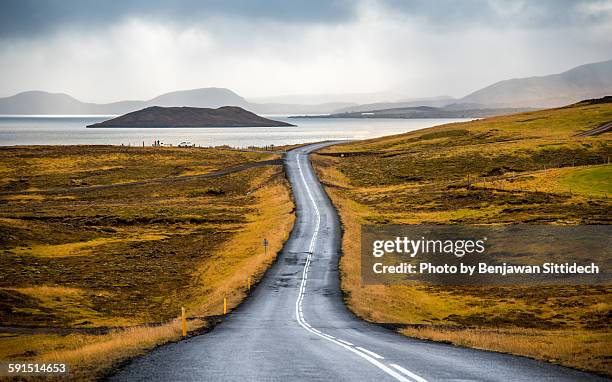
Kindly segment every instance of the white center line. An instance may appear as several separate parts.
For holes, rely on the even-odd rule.
[[[308,253],[303,271],[295,310],[298,323],[306,330],[315,335],[326,340],[334,343],[358,355],[396,379],[401,382],[427,382],[425,379],[395,364],[390,365],[403,374],[403,375],[377,360],[385,358],[377,354],[361,347],[356,347],[350,342],[339,339],[315,329],[305,321],[301,307],[305,292],[307,276],[315,246],[321,221],[320,212],[306,180],[300,162],[300,154],[296,153],[296,159],[297,165],[300,175],[309,198],[313,205],[316,217],[315,227],[310,244]],[[410,377],[411,379],[404,377],[404,375]]]
[[[398,370],[408,376],[414,379],[415,381],[420,382],[426,382],[428,381],[419,376],[400,366],[396,364],[390,364],[390,366]]]
[[[384,359],[384,357],[376,353],[366,349],[362,347],[357,346],[356,348],[372,356],[377,359]]]

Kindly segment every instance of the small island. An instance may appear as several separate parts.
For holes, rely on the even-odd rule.
[[[152,106],[144,109],[128,113],[121,116],[87,126],[89,128],[169,128],[192,127],[277,127],[294,125],[261,117],[240,107],[230,106],[225,106],[217,108],[175,107],[168,107]]]

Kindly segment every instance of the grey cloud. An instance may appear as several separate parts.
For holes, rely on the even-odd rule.
[[[435,1],[419,0],[386,0],[386,5],[398,12],[426,20],[428,24],[441,28],[465,27],[472,25],[481,25],[497,27],[517,27],[538,28],[580,26],[593,26],[592,24],[606,23],[612,20],[612,7],[605,10],[586,12],[590,7],[596,10],[598,5],[604,7],[611,4],[609,0],[495,0],[439,0]]]
[[[292,23],[337,23],[353,20],[357,15],[359,6],[363,4],[378,5],[392,9],[398,13],[422,19],[435,28],[448,28],[463,27],[475,24],[498,27],[507,26],[521,26],[538,28],[611,22],[612,16],[609,8],[605,11],[583,12],[591,6],[610,4],[608,0],[436,0],[261,0],[129,0],[117,1],[87,0],[1,0],[0,5],[0,38],[27,37],[55,31],[67,26],[87,28],[97,28],[116,23],[127,17],[154,18],[160,20],[185,24],[198,22],[205,18],[218,15],[251,19],[261,19]]]
[[[193,23],[207,17],[218,15],[255,19],[269,19],[297,23],[306,23],[337,22],[350,19],[353,15],[355,3],[348,0],[298,0],[294,1],[280,0],[253,1],[245,0],[125,0],[121,1],[83,0],[1,0],[0,5],[0,37],[28,37],[58,30],[66,26],[89,28],[101,27],[116,23],[127,17],[155,18],[170,22]]]

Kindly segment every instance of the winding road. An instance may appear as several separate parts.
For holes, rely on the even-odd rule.
[[[328,142],[299,147],[287,153],[285,163],[288,178],[292,186],[297,209],[297,217],[294,229],[277,261],[268,271],[251,296],[211,332],[161,347],[133,361],[110,379],[116,381],[399,381],[405,382],[452,381],[603,381],[608,379],[525,358],[412,339],[358,319],[345,308],[339,286],[338,262],[341,234],[338,216],[314,173],[308,158],[309,153],[332,143]]]

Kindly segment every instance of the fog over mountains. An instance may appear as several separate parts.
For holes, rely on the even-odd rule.
[[[346,97],[340,102],[329,102],[317,104],[273,103],[258,103],[252,102],[225,88],[206,88],[178,91],[163,94],[149,100],[128,100],[103,104],[82,102],[66,94],[37,91],[26,91],[10,97],[0,98],[0,114],[34,115],[41,114],[57,115],[92,114],[109,115],[122,114],[152,106],[181,106],[215,108],[223,106],[238,106],[259,114],[319,114],[367,111],[422,106],[441,107],[451,105],[455,109],[517,108],[531,107],[538,108],[562,106],[584,99],[601,97],[612,94],[612,60],[583,65],[561,73],[544,76],[513,79],[498,82],[458,99],[445,96],[407,100],[400,102],[381,102],[365,104],[346,102]],[[282,96],[273,100],[282,100]]]
[[[66,94],[37,91],[27,91],[11,97],[0,99],[0,114],[100,114],[104,115],[121,114],[151,106],[163,106],[186,105],[192,106],[194,102],[214,108],[227,105],[234,106],[241,106],[249,103],[228,89],[216,88],[208,88],[167,93],[146,101],[122,101],[104,104],[88,103],[82,102]]]
[[[328,113],[349,105],[348,103],[333,103],[316,105],[268,104],[251,103],[229,89],[221,88],[200,88],[166,93],[146,101],[134,100],[129,100],[103,104],[82,102],[67,94],[38,91],[26,91],[10,97],[0,98],[0,115],[104,115],[115,115],[122,114],[152,106],[162,106],[166,107],[181,106],[209,108],[217,108],[223,106],[238,106],[257,113],[272,114],[315,113]]]
[[[559,74],[544,76],[505,80],[496,83],[472,93],[461,99],[459,103],[485,104],[500,107],[554,107],[574,103],[581,100],[591,98],[599,98],[603,96],[612,94],[612,60],[602,62],[583,65]]]
[[[407,108],[420,106],[443,107],[447,105],[449,109],[458,110],[467,110],[497,108],[543,108],[563,106],[577,102],[584,99],[597,98],[612,94],[612,60],[602,62],[582,65],[561,73],[551,75],[504,80],[478,90],[462,98],[456,99],[449,97],[437,97],[426,99],[398,102],[392,102],[365,104],[346,107],[336,112],[340,113],[361,112],[388,109]]]

